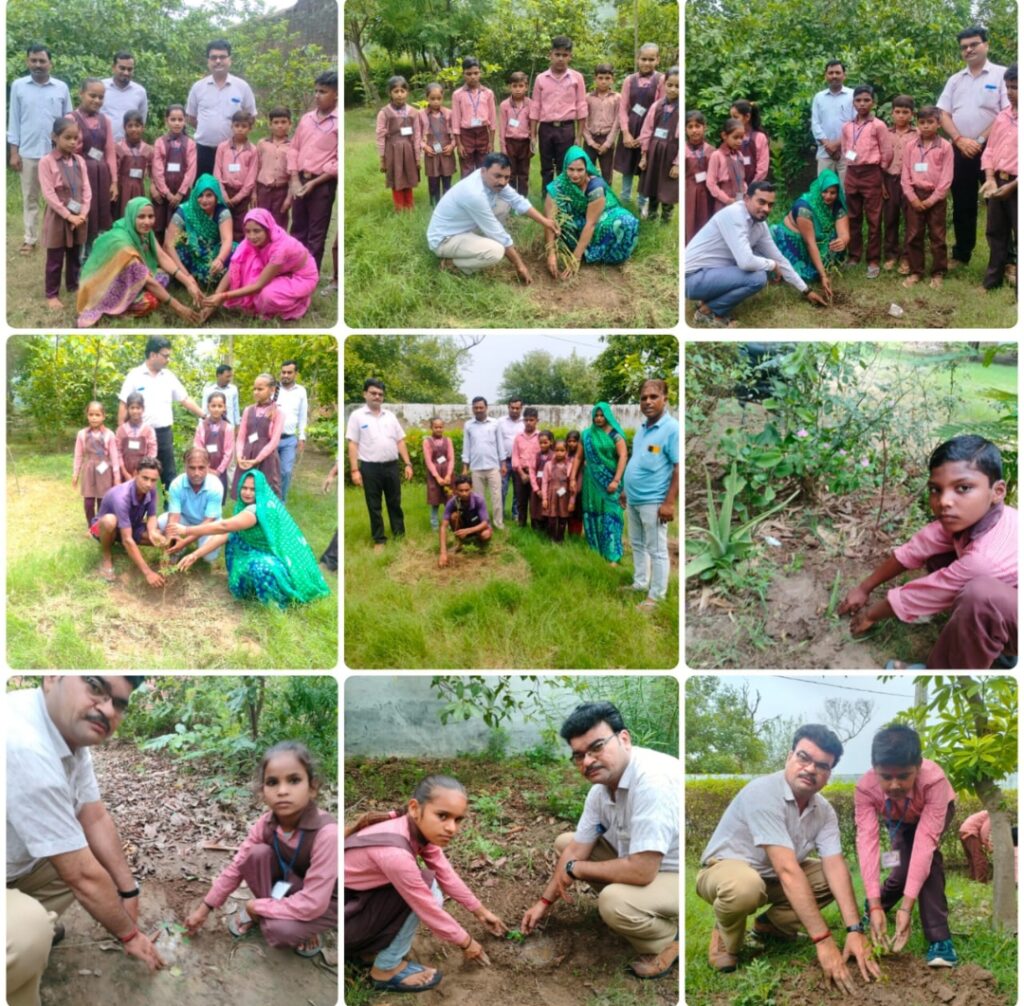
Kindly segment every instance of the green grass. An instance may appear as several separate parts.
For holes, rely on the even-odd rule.
[[[20,256],[18,251],[24,236],[21,187],[18,174],[7,168],[7,296],[9,325],[16,328],[76,328],[75,295],[67,292],[62,278],[60,297],[66,308],[62,311],[51,311],[45,301],[43,290],[46,250],[40,245],[31,256]],[[331,247],[338,230],[337,203],[326,239],[320,284],[314,293],[309,311],[303,318],[292,321],[258,319],[236,310],[219,309],[208,320],[207,327],[229,327],[237,329],[267,329],[290,328],[330,329],[336,325],[338,318],[338,294],[324,292],[332,270]],[[103,316],[99,329],[185,329],[194,331],[196,326],[181,318],[168,308],[161,306],[157,311],[143,318]],[[171,292],[185,304],[191,305],[191,300],[184,288],[175,283],[171,285]],[[40,229],[46,203],[40,201]]]
[[[332,595],[284,611],[252,601],[237,601],[228,592],[222,556],[211,568],[203,561],[186,574],[170,577],[166,590],[150,588],[122,548],[114,548],[114,569],[123,580],[112,587],[99,578],[100,547],[86,536],[81,498],[70,483],[71,454],[39,454],[34,447],[17,441],[9,445],[7,492],[7,661],[12,667],[65,669],[138,667],[207,669],[214,668],[333,668],[337,663],[337,574],[324,573]],[[327,545],[336,525],[334,498],[319,492],[331,460],[308,452],[294,472],[288,507],[318,557]],[[152,567],[157,563],[158,550],[145,548],[142,553]],[[225,504],[225,515],[232,513],[234,501]]]
[[[631,581],[632,564],[628,549],[620,568],[613,568],[579,538],[556,544],[527,528],[509,527],[496,533],[488,554],[467,546],[455,568],[437,569],[437,533],[431,531],[423,484],[403,485],[403,507],[407,531],[405,541],[389,540],[384,553],[373,552],[363,490],[349,486],[345,493],[345,660],[351,668],[674,668],[678,661],[678,570],[672,569],[667,599],[648,615],[635,610],[638,596],[616,590]],[[671,525],[670,536],[677,540],[677,525]]]
[[[352,328],[435,327],[523,328],[528,327],[620,327],[668,329],[678,322],[678,217],[668,227],[650,220],[641,222],[639,243],[633,257],[623,267],[584,266],[579,277],[569,283],[556,283],[544,272],[543,229],[525,218],[511,220],[510,231],[534,278],[532,288],[520,286],[507,263],[468,278],[440,272],[438,260],[425,243],[431,211],[425,177],[415,191],[414,212],[397,214],[381,174],[374,139],[376,109],[364,108],[345,112],[345,320]],[[531,161],[530,200],[543,213],[538,157]]]
[[[993,931],[990,925],[991,886],[969,881],[964,874],[947,871],[946,884],[950,922],[955,947],[961,962],[974,962],[993,973],[1000,991],[1007,996],[1007,1003],[1016,1002],[1017,976],[1016,938],[1012,935]],[[749,939],[737,972],[723,975],[714,972],[707,963],[707,949],[714,917],[712,907],[697,895],[695,888],[696,876],[700,868],[696,862],[688,861],[684,880],[686,961],[685,987],[688,1003],[708,1003],[716,996],[738,992],[744,975],[752,960]],[[768,961],[777,976],[797,975],[818,967],[814,946],[805,939],[796,944],[766,944],[764,949],[755,951],[759,960]],[[911,937],[903,954],[923,954],[924,948],[919,916],[915,910]],[[843,927],[838,907],[834,902],[821,912],[831,931],[842,933]],[[850,866],[857,903],[863,906],[864,890],[854,856],[846,859]],[[885,973],[884,957],[880,965]],[[890,933],[895,923],[891,917]]]

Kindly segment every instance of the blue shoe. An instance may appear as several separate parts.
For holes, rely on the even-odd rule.
[[[926,955],[928,967],[955,967],[958,963],[958,959],[953,946],[952,940],[930,942]]]

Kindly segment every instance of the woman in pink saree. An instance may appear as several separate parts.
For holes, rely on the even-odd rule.
[[[299,241],[289,235],[278,225],[269,211],[262,209],[252,209],[244,217],[244,239],[237,247],[231,259],[228,270],[214,293],[204,298],[202,315],[203,321],[218,307],[236,308],[264,319],[294,320],[303,317],[308,310],[319,279],[318,271],[311,255]]]

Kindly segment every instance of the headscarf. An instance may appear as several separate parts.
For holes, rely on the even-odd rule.
[[[562,171],[546,188],[547,192],[563,210],[575,214],[585,214],[589,200],[585,185],[582,190],[569,179],[567,169],[572,162],[583,159],[588,177],[602,177],[585,150],[573,144],[567,151],[563,159]],[[610,186],[604,185],[604,194],[606,201],[606,209],[612,209],[621,206]]]
[[[602,412],[609,426],[617,432],[625,440],[625,435],[624,431],[613,415],[610,404],[605,401],[601,401],[596,403],[592,410],[592,420],[598,411]],[[598,430],[597,426],[593,426],[594,430]],[[598,431],[604,433],[603,429]]]
[[[201,241],[208,247],[213,244],[220,244],[220,234],[218,217],[223,210],[227,209],[219,182],[215,177],[209,174],[203,174],[194,184],[186,201],[181,204],[179,208],[186,225],[186,235],[188,242],[197,253],[202,254]],[[199,204],[198,197],[206,191],[213,191],[217,200],[212,216],[208,215]]]
[[[116,257],[138,257],[143,261],[151,275],[156,273],[158,265],[155,237],[152,230],[144,237],[137,233],[136,221],[141,208],[152,205],[151,201],[142,195],[132,199],[126,204],[124,216],[115,222],[110,229],[96,238],[91,251],[82,268],[81,280],[85,281],[108,265]]]
[[[282,272],[292,272],[301,267],[310,256],[308,251],[298,239],[292,237],[277,223],[269,210],[256,208],[245,213],[244,222],[254,221],[267,232],[267,240],[259,249],[245,239],[238,244],[229,264],[230,288],[237,288],[253,282],[268,264],[275,263],[282,267]]]
[[[846,203],[842,185],[837,173],[831,169],[826,169],[812,182],[808,191],[798,198],[804,201],[811,210],[814,221],[816,239],[820,242],[824,238],[827,242],[831,240],[835,227],[837,205],[846,211]],[[828,188],[838,186],[837,204],[827,205],[822,198],[822,193]]]

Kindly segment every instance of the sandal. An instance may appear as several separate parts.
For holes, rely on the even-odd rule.
[[[308,958],[313,958],[322,952],[323,948],[323,942],[320,934],[316,934],[310,939],[315,939],[315,945],[313,948],[300,946],[295,947],[295,953],[301,957]],[[310,942],[307,939],[306,943]]]
[[[255,920],[251,919],[244,907],[239,909],[237,915],[233,915],[228,921],[228,929],[232,936],[236,938],[243,938],[250,932],[256,924]]]
[[[19,247],[19,255],[28,256],[34,253],[36,247],[34,244],[24,243]]]
[[[403,980],[415,974],[421,973],[428,970],[422,966],[411,962],[404,969],[385,981],[373,979],[373,985],[376,990],[382,990],[406,993],[418,993],[437,987],[443,976],[441,971],[437,970],[433,979],[426,983],[418,985],[402,985]]]
[[[651,611],[657,609],[658,602],[649,597],[648,597],[636,605],[637,610],[644,611]]]
[[[886,664],[884,669],[889,670],[912,670],[927,669],[927,665],[922,663],[917,663],[907,664],[902,667],[897,667],[897,661],[894,659],[890,659]]]

